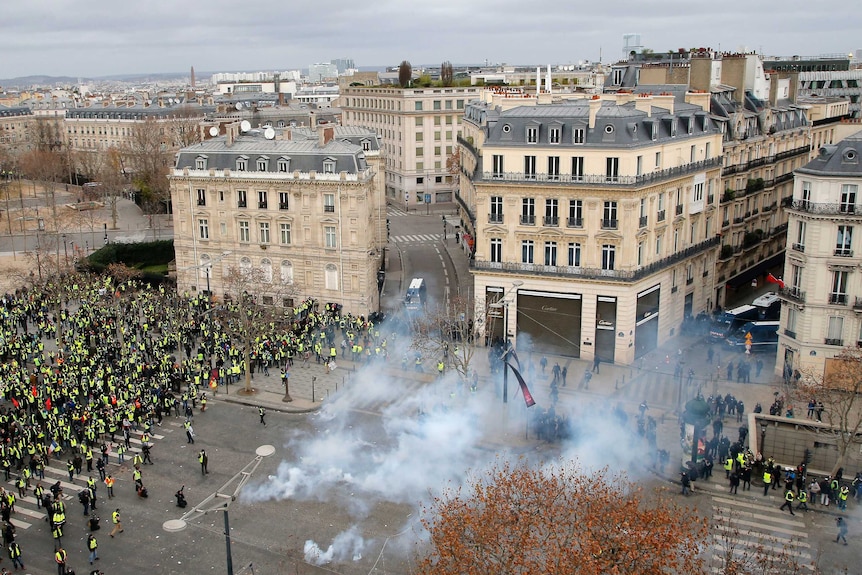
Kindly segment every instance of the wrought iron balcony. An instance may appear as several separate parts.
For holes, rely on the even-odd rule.
[[[834,256],[843,257],[851,257],[853,256],[853,252],[851,249],[847,248],[836,248],[834,251]]]
[[[779,288],[778,295],[786,299],[800,303],[805,303],[806,297],[806,293],[797,287],[789,287],[787,286],[783,288]]]
[[[826,337],[824,341],[825,345],[838,346],[843,346],[843,340],[841,339],[827,338]]]
[[[639,228],[643,228],[647,226],[648,222],[648,217],[646,216],[641,216],[639,219]]]
[[[657,221],[660,222],[664,221],[666,217],[666,212],[665,210],[661,210],[657,212]]]
[[[239,207],[237,208],[246,208],[247,206],[247,201],[245,200],[238,200],[237,206]]]
[[[791,245],[791,249],[795,251],[803,253],[805,252],[805,248],[804,244],[794,243]]]
[[[862,310],[862,298],[858,297],[855,297],[855,300],[853,305],[853,309],[856,310]]]
[[[289,208],[289,204],[287,203],[280,203],[279,206],[279,210],[288,210]]]
[[[559,217],[553,216],[545,216],[543,219],[543,225],[547,227],[555,227],[559,226]]]
[[[785,328],[784,331],[784,335],[791,338],[796,339],[796,332]]]
[[[847,305],[848,301],[848,295],[844,293],[829,293],[829,304],[834,305]]]
[[[520,217],[520,224],[523,225],[535,225],[535,215],[531,215],[523,214]]]
[[[797,200],[793,199],[790,203],[790,208],[796,210],[818,215],[844,215],[842,216],[862,214],[862,206],[851,203],[821,203],[804,200]]]
[[[501,213],[490,213],[488,217],[488,219],[489,223],[493,223],[502,224],[504,220],[503,214]]]
[[[258,205],[259,209],[267,209],[268,203],[266,202],[259,202]]]
[[[683,206],[684,205],[680,204],[676,206],[675,211],[676,215],[682,215],[683,211]]]
[[[603,219],[601,223],[602,229],[618,229],[618,219]]]
[[[571,217],[567,219],[567,227],[572,228],[583,228],[583,218],[577,217]]]

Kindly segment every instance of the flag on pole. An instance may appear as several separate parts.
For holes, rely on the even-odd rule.
[[[507,357],[506,366],[511,369],[519,383],[519,385],[527,407],[531,407],[536,404],[520,371],[520,363],[514,350],[512,348]],[[511,363],[509,363],[509,358],[513,359],[517,366],[517,367]]]
[[[780,279],[775,277],[772,273],[769,273],[766,278],[767,282],[774,284],[778,284],[779,288],[784,289],[785,287],[785,282],[784,282]]]

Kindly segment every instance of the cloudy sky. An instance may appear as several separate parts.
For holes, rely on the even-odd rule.
[[[306,2],[259,0],[203,0],[122,2],[103,0],[4,1],[0,26],[0,78],[41,74],[91,77],[130,73],[183,72],[193,65],[199,72],[303,69],[312,63],[343,57],[353,58],[358,67],[396,65],[405,58],[414,64],[469,63],[566,64],[585,59],[609,61],[622,57],[623,33],[641,33],[643,44],[658,52],[683,47],[708,46],[732,51],[744,46],[771,55],[846,53],[862,47],[862,10],[842,0],[710,3],[674,0],[606,0],[588,3],[557,0],[399,0]]]

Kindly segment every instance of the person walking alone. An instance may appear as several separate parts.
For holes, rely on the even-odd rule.
[[[846,547],[847,543],[848,545],[846,537],[848,530],[847,524],[843,517],[837,517],[836,520],[836,524],[839,530],[836,539],[836,543],[843,539],[843,543]]]
[[[112,520],[114,527],[110,533],[110,537],[114,538],[115,533],[122,533],[124,530],[121,521],[120,509],[118,507],[112,514]]]
[[[795,499],[795,495],[792,489],[788,488],[785,492],[784,497],[785,501],[780,508],[782,511],[786,506],[791,515],[796,515],[793,511],[793,503]]]
[[[266,426],[265,418],[266,412],[265,408],[261,406],[258,408],[258,412],[260,417],[260,423]]]
[[[9,555],[13,562],[13,568],[16,569],[20,568],[25,570],[25,567],[21,559],[21,549],[16,541],[12,541],[8,548]],[[846,545],[846,539],[845,542]]]
[[[65,550],[61,547],[56,550],[54,558],[57,564],[58,570],[58,575],[66,575],[66,564],[67,554]]]
[[[89,551],[89,561],[90,565],[93,565],[94,561],[99,559],[97,552],[98,543],[96,539],[93,534],[89,534],[87,541],[87,547]]]
[[[198,455],[198,460],[201,466],[202,475],[208,474],[208,468],[207,470],[208,462],[208,456],[203,448]]]

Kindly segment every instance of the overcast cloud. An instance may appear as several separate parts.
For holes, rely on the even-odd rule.
[[[862,13],[854,3],[841,0],[715,3],[672,0],[606,0],[599,2],[548,0],[400,0],[304,2],[260,0],[204,0],[125,2],[101,0],[4,1],[0,26],[0,78],[45,74],[91,77],[113,74],[183,72],[193,65],[198,72],[288,70],[343,57],[352,58],[358,67],[396,65],[405,58],[416,66],[449,60],[455,63],[565,64],[587,59],[611,62],[622,57],[623,33],[641,33],[643,44],[657,52],[700,46],[734,50],[745,47],[770,55],[848,53],[862,47]]]

